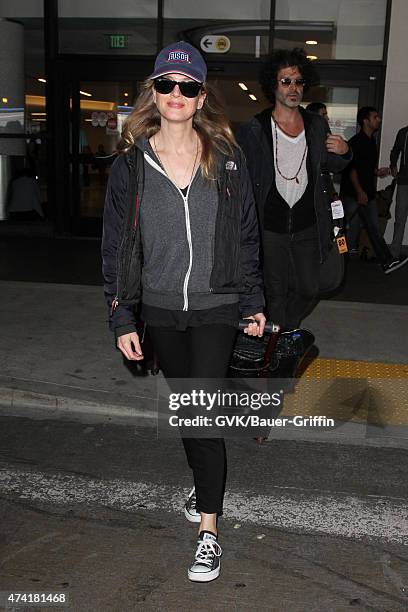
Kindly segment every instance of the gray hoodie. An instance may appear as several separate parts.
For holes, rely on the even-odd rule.
[[[169,179],[147,140],[143,138],[136,145],[144,152],[145,166],[145,184],[140,208],[141,231],[143,247],[143,302],[148,305],[177,310],[197,310],[211,308],[221,305],[238,302],[238,294],[215,294],[210,291],[210,277],[213,265],[214,238],[218,201],[217,182],[204,179],[199,168],[196,172],[185,196],[179,188]]]

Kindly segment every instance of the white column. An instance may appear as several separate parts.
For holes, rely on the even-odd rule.
[[[392,0],[392,6],[387,63],[383,115],[380,156],[380,166],[389,166],[389,155],[399,128],[408,125],[408,38],[407,34],[408,14],[408,0]],[[388,223],[385,235],[385,240],[391,243],[394,223],[395,196],[391,210],[392,218]],[[408,244],[408,227],[406,226],[403,244]],[[386,185],[386,181],[378,181],[378,188]]]

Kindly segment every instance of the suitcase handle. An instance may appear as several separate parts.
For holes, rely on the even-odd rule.
[[[274,334],[279,333],[280,329],[280,326],[276,324],[271,321],[267,321],[264,329],[265,333],[270,333]],[[240,319],[237,326],[240,331],[244,330],[247,327],[249,323],[254,322],[253,319]]]

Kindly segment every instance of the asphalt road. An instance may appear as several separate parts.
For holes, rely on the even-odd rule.
[[[76,422],[59,419],[0,417],[0,591],[64,592],[69,595],[69,606],[52,608],[79,611],[180,611],[189,610],[297,612],[363,610],[390,612],[408,610],[408,483],[406,477],[407,450],[399,449],[275,440],[259,446],[252,440],[227,441],[229,472],[224,516],[220,521],[220,542],[224,549],[220,579],[208,585],[190,584],[185,573],[193,558],[196,526],[186,522],[182,513],[183,501],[192,481],[179,440],[157,440],[153,429],[110,423],[109,418]]]

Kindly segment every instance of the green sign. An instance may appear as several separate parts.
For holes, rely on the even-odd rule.
[[[116,35],[111,35],[109,36],[110,42],[110,48],[113,49],[122,49],[127,48],[127,37],[126,35],[122,35],[114,34]]]

